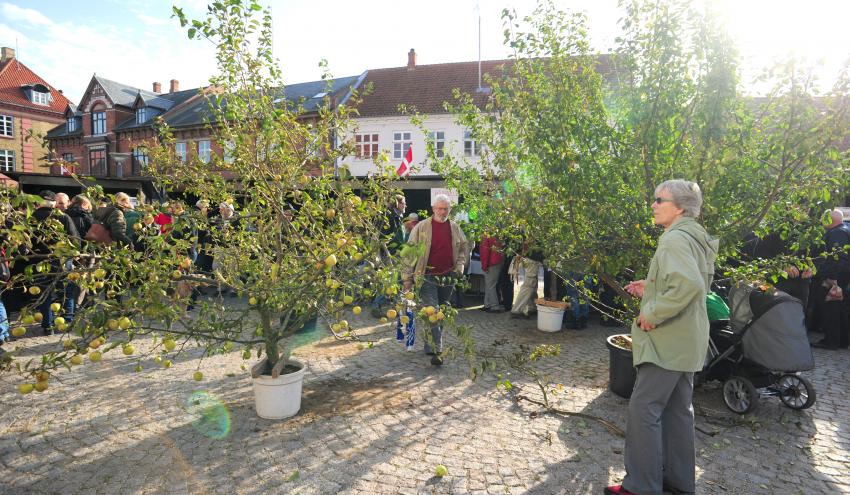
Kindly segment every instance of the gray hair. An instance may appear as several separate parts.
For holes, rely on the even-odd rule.
[[[683,210],[682,215],[686,217],[699,217],[703,200],[700,188],[695,182],[688,181],[681,179],[674,179],[665,181],[656,187],[655,192],[656,196],[660,191],[665,190],[671,194],[673,202],[677,207]]]
[[[435,196],[430,206],[434,206],[438,203],[444,203],[448,205],[449,207],[453,206],[448,196],[444,194],[437,194],[439,195]]]
[[[831,220],[834,225],[842,223],[844,220],[844,215],[842,211],[838,209],[834,209],[830,211],[830,216]]]

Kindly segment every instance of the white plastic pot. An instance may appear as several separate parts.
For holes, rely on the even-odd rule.
[[[306,372],[306,366],[297,361],[289,360],[286,364],[298,367],[298,371],[286,374],[282,374],[273,379],[270,375],[261,375],[252,379],[255,399],[255,406],[258,417],[269,419],[284,419],[295,415],[300,410],[303,380]]]
[[[546,332],[556,332],[561,330],[565,310],[555,308],[541,305],[536,305],[537,309],[537,326],[539,330]]]

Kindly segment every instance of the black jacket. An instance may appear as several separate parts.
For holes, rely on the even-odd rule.
[[[76,205],[72,205],[67,209],[65,213],[72,221],[80,237],[84,238],[92,224],[93,220],[92,214]]]

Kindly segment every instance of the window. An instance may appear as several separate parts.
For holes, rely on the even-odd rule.
[[[141,146],[133,149],[132,155],[133,157],[133,164],[135,170],[141,170],[143,166],[147,166],[148,162],[148,154],[146,148]]]
[[[393,155],[394,159],[402,159],[405,155],[407,151],[412,145],[412,132],[394,132],[393,137]]]
[[[14,120],[12,116],[4,115],[0,115],[0,136],[10,137],[14,137]]]
[[[74,155],[71,153],[63,153],[62,156],[62,160],[66,162],[73,163],[74,161]]]
[[[15,169],[15,152],[11,150],[4,150],[0,149],[0,172],[13,172]]]
[[[94,149],[89,151],[89,166],[91,175],[106,176],[106,164],[107,166],[106,151],[104,147],[99,149]]]
[[[141,124],[147,121],[147,108],[145,107],[141,107],[136,110],[136,122],[137,124]]]
[[[92,112],[92,134],[97,135],[106,134],[106,117],[104,111],[97,112]]]
[[[187,142],[176,142],[175,145],[175,153],[178,158],[181,162],[186,162],[187,152]]]
[[[436,157],[441,159],[444,155],[445,141],[445,131],[433,131],[429,133],[429,141],[433,142]]]
[[[378,150],[379,134],[366,134],[356,134],[355,139],[356,155],[358,159],[370,159],[378,154]]]
[[[202,140],[198,142],[198,158],[204,163],[209,163],[211,159],[211,144],[209,140]]]
[[[471,131],[465,129],[464,134],[464,155],[468,157],[475,157],[480,155],[480,149],[472,135]]]
[[[37,91],[38,90],[31,90],[31,99],[33,103],[41,105],[49,105],[50,97],[50,93]]]
[[[72,132],[76,130],[76,121],[75,117],[71,117],[67,119],[67,132]]]

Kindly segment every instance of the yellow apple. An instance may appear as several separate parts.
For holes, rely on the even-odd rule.
[[[41,291],[40,287],[36,286],[30,286],[28,290],[29,294],[36,296],[40,294],[42,292]]]
[[[426,315],[430,316],[436,313],[436,309],[432,306],[428,306],[423,309]]]
[[[70,358],[70,363],[73,365],[80,365],[84,362],[82,356],[78,355],[75,355]]]
[[[257,298],[253,296],[251,296],[248,300],[249,305],[254,306],[258,303]]]
[[[163,344],[164,348],[168,351],[173,351],[176,347],[176,342],[172,339],[165,339],[164,341],[163,339]]]
[[[28,314],[22,318],[21,323],[24,325],[30,325],[34,323],[35,322],[35,318],[31,315]]]
[[[33,315],[34,320],[39,323],[43,321],[43,314],[39,312]]]
[[[49,372],[43,370],[38,372],[37,372],[35,376],[37,381],[46,381],[48,380],[50,376]]]
[[[34,387],[35,391],[42,392],[48,389],[48,382],[46,381],[37,381]]]
[[[172,279],[177,280],[181,278],[182,277],[182,273],[180,270],[176,269],[172,271],[171,276]]]
[[[331,267],[337,264],[337,258],[334,254],[330,254],[325,258],[324,262],[327,266]]]
[[[102,360],[102,353],[98,351],[94,351],[89,354],[89,358],[91,362],[98,362]]]
[[[391,309],[387,311],[386,315],[388,319],[392,319],[396,318],[397,314],[398,314],[396,310],[392,309]]]
[[[107,323],[107,327],[111,330],[118,330],[119,326],[119,322],[117,320],[113,319],[108,319]]]
[[[408,300],[413,300],[415,296],[414,293],[409,291],[404,294],[405,299]]]
[[[193,378],[195,381],[199,381],[203,380],[204,375],[203,374],[201,371],[197,371],[193,373]]]
[[[352,313],[356,315],[358,315],[362,312],[362,308],[359,306],[354,306],[352,309]]]
[[[128,345],[123,346],[122,350],[123,354],[129,356],[133,354],[134,352],[134,347],[130,344],[126,344]]]
[[[16,327],[11,330],[11,334],[16,337],[21,337],[25,335],[26,333],[26,328],[22,327]]]
[[[325,210],[325,214],[326,218],[331,219],[332,219],[336,216],[336,212],[335,209],[331,208],[329,208]]]
[[[343,302],[346,304],[351,304],[353,301],[353,297],[349,295],[345,295],[343,298]]]
[[[101,268],[97,268],[93,273],[94,277],[97,278],[102,278],[106,277],[107,273],[105,269]]]
[[[166,369],[170,368],[172,364],[172,361],[170,360],[166,360],[162,361],[162,366]]]
[[[428,318],[429,322],[434,323],[438,322],[438,318],[436,314],[431,314],[433,315],[429,315]]]
[[[182,259],[179,265],[181,269],[187,270],[191,267],[192,263],[191,259],[189,258],[185,258],[183,259]]]
[[[60,311],[61,307],[61,305],[57,302],[55,302],[50,305],[50,309],[55,313]]]
[[[129,329],[132,323],[130,319],[128,317],[124,316],[125,317],[121,317],[118,321],[118,325],[120,329],[124,330]]]
[[[18,385],[18,392],[24,395],[31,393],[34,389],[34,384],[30,383],[23,383]]]

